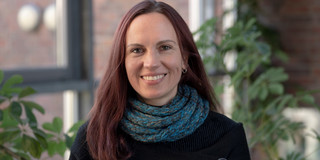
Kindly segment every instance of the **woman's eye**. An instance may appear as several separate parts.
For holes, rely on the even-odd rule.
[[[160,50],[167,51],[165,50],[170,50],[172,47],[168,45],[164,45],[160,47]]]
[[[130,51],[133,53],[142,53],[144,50],[141,48],[135,48]]]

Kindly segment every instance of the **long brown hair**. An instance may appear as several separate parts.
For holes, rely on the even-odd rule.
[[[183,58],[188,62],[188,71],[182,77],[179,84],[186,84],[196,89],[201,96],[209,101],[212,110],[217,111],[221,111],[218,106],[211,86],[206,75],[202,61],[195,44],[191,33],[187,25],[180,15],[170,6],[165,3],[152,0],[148,0],[141,2],[128,11],[122,19],[115,33],[108,66],[98,88],[96,100],[94,105],[90,113],[90,118],[87,130],[87,138],[86,136],[90,154],[94,159],[107,160],[126,159],[130,157],[130,151],[126,144],[122,133],[119,127],[119,124],[127,107],[127,96],[136,94],[129,82],[126,74],[125,61],[126,32],[133,19],[140,15],[155,12],[165,15],[171,21],[176,33]]]

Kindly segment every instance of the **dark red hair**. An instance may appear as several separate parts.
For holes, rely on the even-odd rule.
[[[125,60],[126,32],[133,19],[140,15],[155,12],[165,15],[171,22],[176,32],[182,56],[188,63],[188,71],[182,77],[179,84],[187,84],[196,89],[201,96],[209,101],[211,108],[216,111],[220,111],[211,87],[205,72],[204,67],[191,33],[187,25],[180,15],[170,6],[165,3],[151,0],[146,0],[136,5],[125,14],[120,23],[115,33],[109,61],[107,69],[101,81],[97,91],[97,95],[95,103],[90,113],[90,118],[87,130],[87,141],[90,154],[94,159],[107,160],[126,159],[130,157],[130,151],[127,146],[119,126],[119,124],[127,107],[127,101],[128,95],[134,95],[135,93],[128,80],[125,68]]]

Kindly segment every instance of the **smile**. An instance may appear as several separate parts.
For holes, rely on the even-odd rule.
[[[163,75],[149,76],[140,76],[145,80],[149,80],[150,81],[154,80],[158,80],[162,78],[168,74],[161,74]]]

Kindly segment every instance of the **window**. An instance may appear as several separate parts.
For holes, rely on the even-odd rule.
[[[16,19],[8,15],[4,23],[9,23],[10,18],[12,22],[4,27],[4,37],[0,37],[3,41],[4,45],[0,46],[0,55],[1,62],[0,67],[4,72],[6,77],[16,74],[21,74],[24,78],[24,85],[32,86],[39,92],[54,92],[66,90],[86,90],[91,89],[92,79],[92,45],[91,30],[90,15],[85,15],[81,13],[91,8],[91,3],[86,1],[68,0],[70,1],[60,0],[49,0],[38,4],[48,4],[55,3],[56,9],[56,31],[50,31],[44,27],[41,21],[36,31],[26,32],[20,30],[16,24]],[[6,1],[0,3],[9,3],[1,6],[14,6],[11,15],[17,15],[21,6],[10,4],[14,1]],[[8,14],[8,10],[0,10]],[[47,7],[44,5],[39,8]],[[23,3],[28,4],[28,2]]]

